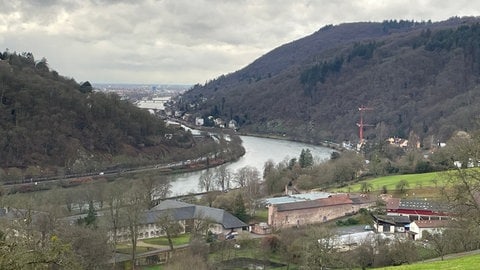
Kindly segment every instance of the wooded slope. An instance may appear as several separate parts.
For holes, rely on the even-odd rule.
[[[478,130],[480,82],[480,20],[476,18],[452,18],[442,22],[385,21],[381,23],[352,23],[335,26],[326,26],[309,36],[274,49],[243,69],[228,75],[223,75],[203,85],[196,85],[182,97],[179,108],[195,115],[220,117],[226,120],[236,119],[242,131],[259,133],[286,134],[298,139],[317,142],[323,140],[358,140],[359,107],[364,106],[374,109],[365,113],[365,138],[372,140],[396,136],[406,138],[412,135],[418,136],[425,145],[448,139],[455,130]]]
[[[191,135],[180,130],[174,130],[166,126],[164,121],[153,116],[148,112],[137,108],[128,102],[120,99],[117,95],[93,92],[90,83],[79,84],[72,79],[60,76],[56,71],[50,70],[45,59],[36,61],[31,53],[13,53],[5,52],[0,54],[0,167],[42,167],[53,166],[64,167],[67,172],[94,170],[98,167],[113,166],[118,163],[115,158],[124,156],[126,159],[140,156],[145,159],[160,159],[168,157],[169,153],[178,148],[188,148],[192,146]],[[167,132],[175,134],[171,140],[164,139]]]

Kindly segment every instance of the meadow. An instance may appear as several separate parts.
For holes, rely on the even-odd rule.
[[[384,176],[360,181],[340,188],[336,188],[330,191],[339,192],[362,192],[362,183],[367,183],[371,192],[386,190],[388,192],[392,191],[397,190],[397,186],[401,181],[405,180],[407,184],[406,189],[418,189],[416,190],[436,188],[443,186],[445,182],[444,172],[432,172],[430,173],[414,174],[396,175]]]
[[[472,254],[470,255],[451,255],[453,258],[440,261],[440,260],[432,262],[424,262],[407,265],[396,266],[392,267],[380,268],[378,269],[385,270],[436,270],[440,269],[445,270],[455,269],[468,270],[474,270],[479,269],[480,263],[480,254]],[[458,258],[457,256],[462,256]]]

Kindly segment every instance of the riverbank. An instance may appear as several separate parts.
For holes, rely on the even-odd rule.
[[[205,170],[206,169],[215,167],[236,161],[245,154],[245,149],[242,145],[239,135],[231,134],[230,144],[221,144],[223,148],[219,149],[214,153],[202,154],[196,158],[172,163],[151,165],[125,169],[126,168],[107,171],[61,176],[24,179],[20,181],[12,183],[5,183],[1,186],[6,194],[33,192],[47,190],[57,187],[65,188],[74,187],[87,183],[104,182],[106,181],[111,182],[118,178],[123,178],[151,171],[155,171],[156,175],[167,175],[182,174]],[[233,136],[238,137],[238,140],[233,138]]]
[[[285,135],[287,134],[280,135],[270,134],[256,133],[242,132],[240,131],[236,133],[241,136],[249,136],[262,138],[275,139],[295,142],[309,144],[325,147],[330,148],[334,150],[341,151],[345,151],[346,149],[340,144],[334,142],[326,141],[318,142],[312,141],[302,140]]]

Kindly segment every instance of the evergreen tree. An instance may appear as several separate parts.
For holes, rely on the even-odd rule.
[[[300,163],[301,168],[305,168],[313,166],[313,157],[310,150],[308,149],[302,149],[299,160],[299,165]]]
[[[81,226],[83,224],[86,226],[95,226],[97,215],[96,210],[92,201],[89,202],[89,207],[88,211],[87,216],[81,219],[80,218],[78,222]]]
[[[248,221],[248,216],[246,212],[246,209],[242,194],[241,196],[241,193],[238,193],[235,198],[233,209],[233,215],[245,222]]]

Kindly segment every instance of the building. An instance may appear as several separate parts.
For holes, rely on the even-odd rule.
[[[374,221],[373,227],[377,233],[404,233],[409,231],[411,221],[408,216],[384,215],[373,215],[373,223]]]
[[[374,227],[377,232],[396,233],[404,233],[406,232],[412,235],[414,239],[421,238],[421,227],[425,224],[435,225],[440,224],[445,224],[450,218],[450,212],[447,204],[438,201],[423,199],[411,199],[385,198],[387,215],[373,215]]]
[[[441,219],[445,220],[450,218],[450,211],[448,205],[444,203],[437,201],[425,199],[409,199],[389,198],[385,200],[386,204],[387,215],[408,216],[411,221],[416,220],[436,220]]]
[[[436,233],[441,233],[448,225],[449,220],[416,220],[410,224],[410,232],[409,232],[413,240],[418,240],[423,238],[424,236],[423,232]]]
[[[136,102],[135,105],[140,108],[145,109],[151,110],[155,112],[161,111],[165,111],[165,103],[166,103],[172,98],[170,97],[152,97],[154,98],[147,99],[143,99]]]
[[[225,235],[229,233],[241,231],[247,228],[249,226],[231,214],[224,210],[205,206],[196,205],[174,200],[166,200],[151,209],[145,212],[139,226],[139,235],[138,239],[145,239],[157,237],[164,235],[161,229],[158,225],[159,219],[163,216],[167,215],[180,223],[183,228],[183,233],[188,232],[192,232],[194,227],[198,221],[207,221],[209,224],[209,230],[214,234],[220,235]],[[123,228],[119,230],[119,240],[129,240],[129,232],[127,228]]]
[[[236,121],[232,119],[232,120],[229,121],[228,126],[230,129],[235,129],[235,131],[238,127],[238,125],[237,121]]]
[[[268,199],[266,201],[268,209],[268,225],[276,229],[299,226],[310,224],[325,222],[330,220],[357,213],[362,208],[368,208],[374,204],[374,200],[364,195],[354,195],[342,193],[330,193],[321,192],[315,193],[296,194],[287,196]]]
[[[204,124],[204,119],[201,117],[196,117],[195,120],[195,125],[198,126],[203,126]]]

